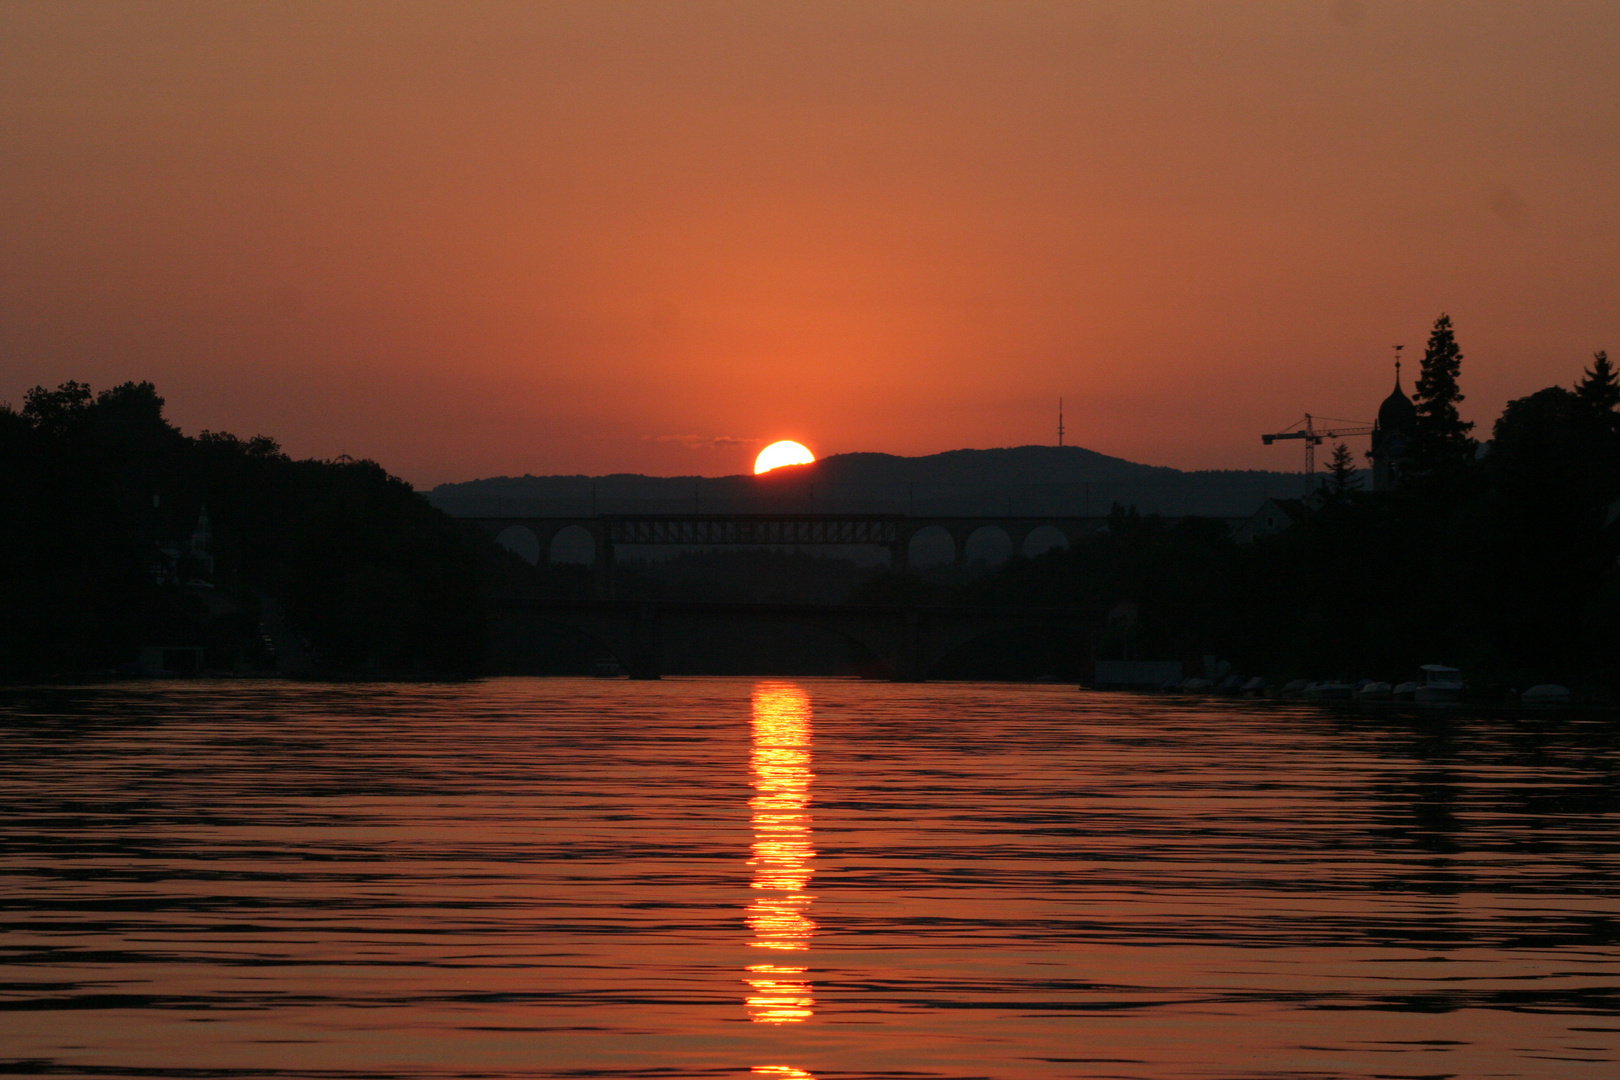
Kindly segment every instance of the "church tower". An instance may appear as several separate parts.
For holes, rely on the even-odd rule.
[[[1404,346],[1395,347],[1395,388],[1381,405],[1372,435],[1373,487],[1374,491],[1387,491],[1397,484],[1411,449],[1417,418],[1416,407],[1402,390],[1400,380],[1400,351]]]

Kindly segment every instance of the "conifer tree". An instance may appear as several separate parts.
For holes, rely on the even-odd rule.
[[[1575,387],[1575,395],[1579,401],[1611,424],[1615,424],[1616,414],[1620,409],[1620,379],[1608,360],[1606,350],[1594,353],[1594,365],[1586,371],[1584,377]]]
[[[1465,399],[1458,386],[1462,354],[1456,343],[1451,321],[1443,312],[1436,321],[1427,345],[1413,397],[1416,413],[1414,456],[1421,466],[1433,467],[1443,462],[1465,460],[1472,455],[1474,443],[1469,434],[1474,425],[1461,419],[1456,406]]]
[[[1336,498],[1343,499],[1360,486],[1360,479],[1355,472],[1354,455],[1345,443],[1337,443],[1329,460],[1329,479],[1330,491]]]
[[[1573,398],[1581,420],[1591,426],[1594,440],[1587,453],[1600,478],[1593,488],[1608,498],[1620,492],[1620,378],[1610,363],[1605,350],[1594,353],[1594,362],[1574,388]]]

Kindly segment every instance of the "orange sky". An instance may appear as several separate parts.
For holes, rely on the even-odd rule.
[[[295,455],[369,455],[419,485],[492,474],[630,471],[717,474],[746,471],[762,442],[795,437],[819,453],[875,449],[904,454],[1053,441],[1055,397],[1066,397],[1070,443],[1176,467],[1300,467],[1295,448],[1263,448],[1257,438],[1306,412],[1367,418],[1389,386],[1389,344],[1417,351],[1440,310],[1453,315],[1464,354],[1465,415],[1489,423],[1506,399],[1577,377],[1595,348],[1620,348],[1620,4],[1303,0],[1297,3],[906,2],[782,3],[19,3],[0,5],[0,401],[41,382],[155,380],[181,426],[275,434]]]

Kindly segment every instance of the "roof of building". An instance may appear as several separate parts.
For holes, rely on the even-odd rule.
[[[1267,498],[1249,519],[1237,524],[1232,533],[1234,540],[1239,543],[1247,543],[1258,537],[1281,531],[1304,519],[1310,513],[1311,507],[1306,501],[1297,499]]]
[[[1273,498],[1266,501],[1287,516],[1291,522],[1296,522],[1304,519],[1309,513],[1309,507],[1304,500],[1294,499]],[[1265,503],[1261,509],[1265,510]]]
[[[1384,400],[1379,409],[1377,423],[1381,430],[1411,431],[1415,425],[1417,414],[1415,406],[1402,390],[1398,375],[1396,383],[1391,394]]]

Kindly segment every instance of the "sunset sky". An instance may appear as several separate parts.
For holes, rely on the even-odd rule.
[[[1390,344],[1418,353],[1438,312],[1453,316],[1464,360],[1465,415],[1488,426],[1506,399],[1576,378],[1598,347],[1620,352],[1620,2],[1307,0],[1294,3],[859,2],[631,3],[9,3],[0,6],[0,399],[17,404],[34,383],[153,379],[182,428],[274,434],[296,456],[369,456],[418,485],[504,473],[744,473],[763,443],[792,437],[820,454],[867,450],[909,454],[1054,441],[1056,397],[1066,398],[1069,443],[1173,467],[1299,468],[1297,446],[1262,447],[1258,436],[1305,413],[1368,418],[1390,386]]]

